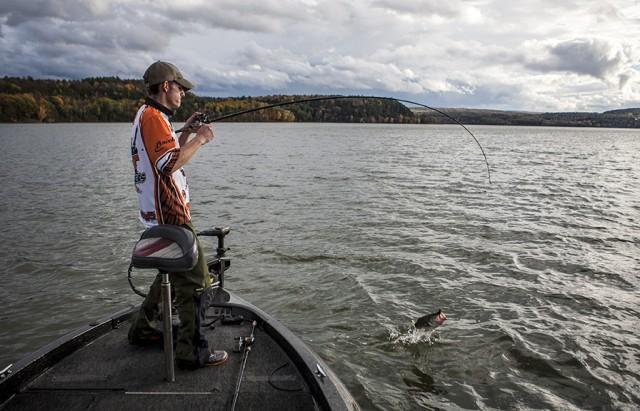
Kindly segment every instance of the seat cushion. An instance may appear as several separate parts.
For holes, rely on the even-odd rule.
[[[197,246],[194,234],[189,230],[180,226],[172,225],[158,225],[145,230],[142,234],[140,239],[136,244],[133,251],[132,260],[132,265],[136,268],[154,268],[164,272],[176,272],[189,271],[196,265],[198,258]]]

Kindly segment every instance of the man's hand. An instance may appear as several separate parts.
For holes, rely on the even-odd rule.
[[[207,124],[202,124],[197,130],[195,139],[197,139],[200,141],[201,145],[203,145],[213,140],[215,136],[214,135],[211,125]]]
[[[193,138],[181,145],[180,149],[179,156],[172,169],[167,171],[167,173],[173,172],[174,170],[178,170],[188,162],[195,154],[201,146],[213,140],[214,136],[212,128],[209,124],[203,124],[197,127],[196,135]]]
[[[183,132],[187,131],[191,132],[195,132],[198,128],[200,126],[200,122],[196,120],[198,117],[202,115],[202,113],[197,111],[196,111],[189,117],[182,128]]]

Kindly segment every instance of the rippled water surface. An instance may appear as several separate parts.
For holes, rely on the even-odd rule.
[[[472,139],[456,126],[309,124],[219,124],[215,139],[187,166],[196,226],[229,225],[234,229],[228,241],[234,261],[226,286],[280,319],[328,362],[365,410],[470,409],[636,409],[640,403],[640,137],[637,130],[491,127],[471,127],[487,151],[494,183],[489,185],[482,155]],[[70,124],[62,125],[0,125],[3,159],[0,163],[1,272],[0,368],[74,328],[141,300],[129,290],[126,280],[129,253],[139,233],[130,159],[128,124]],[[450,319],[433,334],[417,334],[411,327],[412,319],[442,307]]]

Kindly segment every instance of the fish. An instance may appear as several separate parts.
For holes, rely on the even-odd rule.
[[[417,319],[415,323],[415,329],[422,329],[435,328],[441,326],[447,318],[440,308],[437,312],[423,316]]]

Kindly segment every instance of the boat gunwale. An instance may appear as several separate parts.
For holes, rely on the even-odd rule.
[[[229,292],[231,298],[228,302],[212,304],[217,307],[244,308],[259,316],[263,323],[263,328],[287,354],[293,361],[312,391],[315,401],[321,400],[320,407],[327,410],[335,410],[358,411],[359,407],[356,401],[340,380],[319,356],[304,343],[301,339],[274,317],[252,304]],[[316,365],[321,366],[325,376],[321,377],[314,372]]]
[[[14,395],[18,393],[42,373],[69,355],[87,345],[98,338],[117,328],[121,322],[128,320],[138,308],[135,306],[131,306],[101,319],[80,327],[67,333],[24,357],[14,364],[9,375],[0,381],[0,410],[4,407],[5,403],[9,402]]]

